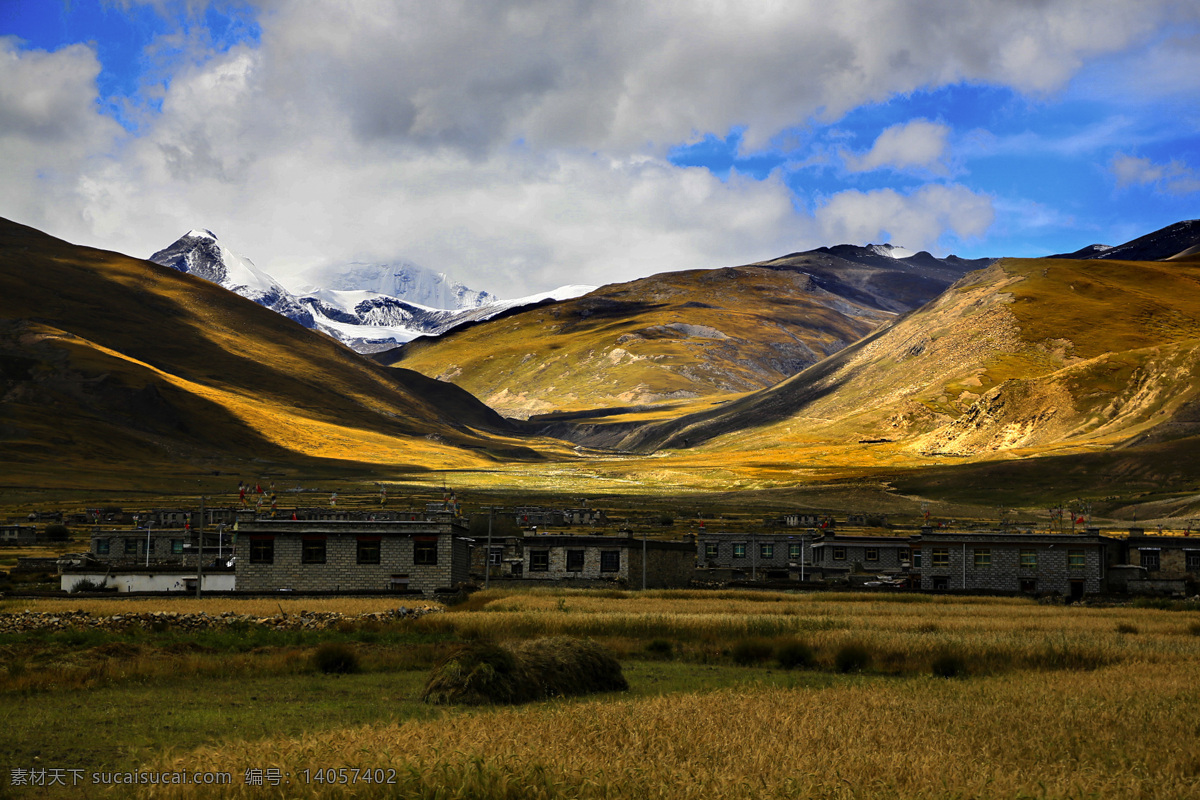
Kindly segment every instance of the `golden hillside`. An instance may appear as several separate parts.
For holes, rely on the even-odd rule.
[[[669,404],[763,389],[845,347],[893,316],[891,312],[826,291],[809,275],[791,270],[749,266],[722,269],[675,272],[606,287],[577,299],[531,309],[450,332],[437,339],[417,340],[382,360],[454,382],[505,415],[522,418],[548,412]]]
[[[528,458],[535,454],[511,438],[509,423],[462,391],[408,371],[383,368],[323,336],[206,281],[120,254],[75,246],[12,222],[0,219],[0,401],[3,407],[0,438],[8,478],[23,484],[51,474],[61,481],[68,472],[106,477],[112,469],[186,470],[252,459],[292,463],[413,467],[477,465],[498,458]]]
[[[867,442],[890,463],[913,465],[952,458],[993,459],[1059,452],[1084,452],[1167,440],[1199,433],[1194,372],[1200,340],[1200,265],[1187,261],[1158,262],[1039,260],[1008,259],[968,276],[927,306],[784,382],[712,410],[646,426],[619,444],[644,450],[704,446],[721,451],[781,452],[820,446],[826,449]]]

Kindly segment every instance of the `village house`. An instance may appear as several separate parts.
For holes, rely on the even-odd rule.
[[[954,532],[924,528],[919,538],[919,552],[914,552],[913,568],[921,573],[921,588],[928,590],[990,591],[1027,594],[1055,593],[1074,600],[1082,599],[1086,595],[1108,591],[1107,572],[1110,548],[1114,547],[1116,541],[1102,536],[1093,528],[1079,534],[994,532],[986,531]]]
[[[708,577],[716,578],[718,571],[728,571],[729,579],[774,580],[801,579],[801,563],[812,567],[812,543],[818,536],[814,533],[746,533],[708,532],[698,535],[696,556],[698,565],[708,572]]]
[[[684,542],[649,539],[636,539],[631,536],[590,536],[553,534],[526,536],[522,539],[522,557],[519,574],[527,581],[554,581],[581,586],[617,583],[634,588],[678,588],[688,586],[695,574],[695,543],[688,536]]]
[[[1172,535],[1146,535],[1143,529],[1133,527],[1126,538],[1118,543],[1116,563],[1110,567],[1110,588],[1135,594],[1193,593],[1200,578],[1200,537]]]
[[[875,536],[826,534],[813,544],[813,557],[814,569],[824,577],[862,573],[897,576],[909,573],[917,567],[913,562],[914,536]]]
[[[31,525],[7,524],[0,526],[0,546],[21,546],[32,545],[37,542],[37,534],[36,527]]]
[[[102,564],[117,566],[196,566],[196,534],[194,530],[183,528],[161,528],[150,526],[143,529],[96,529],[91,533],[89,552],[91,559]],[[207,564],[227,561],[233,554],[233,526],[222,525],[212,530],[205,530],[204,554]]]
[[[462,519],[445,515],[445,519],[388,521],[255,519],[252,513],[243,515],[238,522],[235,564],[238,591],[281,591],[362,592],[386,591],[431,593],[452,590],[468,581],[470,541],[465,535],[468,529]]]

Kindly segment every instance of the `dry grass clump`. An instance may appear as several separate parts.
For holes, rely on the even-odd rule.
[[[467,644],[453,652],[434,668],[422,695],[424,701],[436,704],[515,704],[544,699],[627,689],[628,685],[618,661],[604,648],[595,642],[565,637],[555,637],[508,645],[480,641]]]

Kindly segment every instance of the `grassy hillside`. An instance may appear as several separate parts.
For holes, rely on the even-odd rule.
[[[0,403],[1,480],[12,485],[63,485],[128,480],[131,473],[195,472],[250,459],[325,466],[388,465],[392,467],[475,466],[501,458],[531,458],[534,453],[513,438],[509,423],[459,389],[408,371],[380,367],[327,338],[206,281],[119,254],[75,246],[15,223],[0,219]]]
[[[632,282],[607,286],[582,298],[532,309],[450,333],[439,338],[412,342],[390,357],[408,368],[458,384],[503,414],[516,417],[584,409],[638,407],[739,393],[767,387],[841,349],[893,316],[865,301],[848,300],[823,289],[812,277],[795,271],[752,266],[667,273]]]
[[[676,419],[645,424],[607,443],[639,451],[679,450],[664,460],[705,461],[709,466],[762,463],[870,473],[1048,455],[1097,454],[1119,449],[1125,455],[1107,460],[1113,482],[1122,474],[1150,481],[1169,472],[1185,482],[1195,469],[1165,470],[1160,462],[1169,443],[1200,433],[1200,408],[1195,375],[1200,341],[1200,266],[1194,262],[1005,260],[969,276],[927,306],[770,389]],[[1021,468],[1031,483],[1046,483],[1033,466]]]

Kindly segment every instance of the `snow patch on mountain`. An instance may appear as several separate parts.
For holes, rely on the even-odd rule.
[[[291,287],[297,295],[314,295],[322,290],[345,291],[366,291],[433,308],[444,309],[476,308],[497,301],[497,297],[485,291],[473,290],[447,276],[408,261],[400,261],[386,264],[359,262],[326,265],[309,270],[298,277]]]
[[[909,258],[917,253],[906,248],[885,243],[883,244],[870,244],[865,248],[874,253],[896,259]]]

